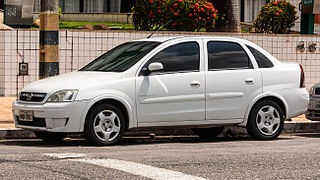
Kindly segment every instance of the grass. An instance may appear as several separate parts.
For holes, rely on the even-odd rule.
[[[123,30],[134,30],[134,28],[133,24],[116,23],[108,23],[92,22],[76,22],[64,21],[60,21],[59,24],[59,28],[62,29],[82,29],[82,26],[88,24],[92,25],[99,24],[104,24],[108,26],[109,27],[118,27],[122,29]]]

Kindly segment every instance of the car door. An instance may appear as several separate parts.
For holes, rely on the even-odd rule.
[[[147,76],[140,72],[136,80],[136,89],[137,95],[136,99],[138,124],[140,126],[150,125],[150,123],[155,123],[159,125],[172,125],[178,122],[183,122],[187,123],[190,121],[205,120],[205,75],[203,69],[203,56],[201,52],[203,48],[202,40],[198,39],[199,40],[189,41],[177,42],[162,49],[144,64],[141,71],[148,68],[149,64],[155,62],[162,63],[164,68],[162,72],[151,73]]]
[[[207,54],[208,70],[206,74],[206,120],[232,120],[243,119],[248,106],[253,99],[262,92],[262,78],[260,70],[257,67],[256,62],[252,61],[251,60],[252,55],[247,55],[248,49],[239,42],[233,41],[209,41],[205,41]]]

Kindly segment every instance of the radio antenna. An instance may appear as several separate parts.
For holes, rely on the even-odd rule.
[[[151,33],[147,38],[148,39],[152,37],[152,35],[159,31],[159,30],[171,22],[173,20],[169,20],[168,22],[163,25],[158,27],[158,28],[154,30],[155,31]]]

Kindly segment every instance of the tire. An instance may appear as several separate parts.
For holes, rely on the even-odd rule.
[[[214,127],[212,128],[195,128],[191,129],[193,132],[201,138],[213,138],[217,136],[222,133],[222,132],[224,128],[225,127]]]
[[[38,131],[34,131],[34,133],[38,138],[44,140],[42,141],[53,142],[58,142],[63,140],[67,135],[68,134],[60,133],[48,132]]]
[[[119,108],[111,104],[100,104],[95,107],[91,110],[87,116],[85,124],[85,129],[84,131],[86,139],[92,144],[97,145],[113,145],[119,143],[123,135],[125,128],[125,119],[123,114]]]
[[[264,100],[255,105],[251,111],[248,120],[246,128],[250,136],[256,139],[261,140],[272,140],[276,138],[281,134],[283,127],[284,123],[284,119],[285,117],[283,111],[279,105],[275,102],[271,100]]]

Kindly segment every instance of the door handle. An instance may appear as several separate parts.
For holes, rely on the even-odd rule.
[[[249,78],[244,81],[247,83],[254,83],[255,82],[253,78]]]
[[[190,86],[196,88],[200,86],[200,82],[198,81],[192,81],[191,83],[190,81]]]

